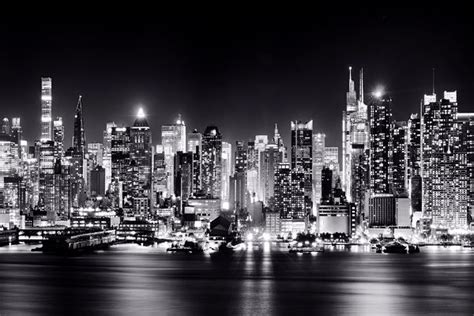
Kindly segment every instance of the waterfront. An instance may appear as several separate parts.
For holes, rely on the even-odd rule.
[[[397,255],[377,254],[358,246],[349,251],[342,248],[311,255],[290,255],[285,248],[265,244],[226,256],[167,254],[161,248],[149,248],[131,245],[114,246],[110,250],[70,257],[33,253],[19,246],[0,248],[0,315],[102,314],[207,315],[220,314],[253,315],[257,314],[382,315],[417,315],[424,314],[455,315],[471,315],[474,311],[474,249],[458,247],[424,247],[419,255]]]

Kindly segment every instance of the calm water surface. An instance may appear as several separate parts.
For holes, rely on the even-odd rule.
[[[474,315],[474,249],[460,248],[422,248],[422,253],[413,255],[377,254],[360,248],[332,250],[314,255],[291,255],[276,245],[265,244],[228,256],[165,254],[162,249],[129,245],[115,246],[108,251],[72,257],[64,257],[30,252],[21,247],[0,247],[0,315],[155,315],[323,315]]]

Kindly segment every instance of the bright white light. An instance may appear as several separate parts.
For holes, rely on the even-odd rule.
[[[373,96],[377,98],[381,98],[383,94],[382,90],[377,90],[373,92]]]
[[[226,201],[224,202],[223,202],[222,206],[223,210],[229,210],[230,208],[230,203]]]
[[[137,115],[137,118],[141,119],[145,118],[145,114],[142,108],[139,108]]]
[[[42,101],[52,101],[52,96],[50,95],[42,95],[41,98]]]

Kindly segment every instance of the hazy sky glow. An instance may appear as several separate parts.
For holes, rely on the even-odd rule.
[[[406,120],[411,112],[417,111],[422,94],[430,92],[432,67],[436,67],[436,85],[438,94],[445,89],[458,89],[460,111],[473,111],[473,28],[468,17],[443,16],[441,12],[422,9],[409,11],[377,9],[337,16],[325,13],[304,16],[250,17],[231,18],[224,15],[220,18],[164,16],[144,20],[151,24],[132,23],[120,18],[85,24],[26,24],[19,20],[0,22],[2,43],[0,47],[0,116],[22,116],[25,136],[30,140],[38,138],[40,130],[40,76],[53,77],[53,116],[62,116],[66,126],[66,145],[70,145],[74,111],[78,94],[83,95],[87,142],[100,141],[107,120],[131,125],[138,108],[142,106],[152,127],[155,145],[160,141],[160,125],[174,121],[180,112],[189,129],[197,128],[202,131],[209,124],[217,125],[227,141],[253,138],[255,134],[272,134],[275,121],[279,124],[281,134],[288,140],[290,119],[314,119],[315,130],[327,133],[327,145],[341,145],[341,118],[347,88],[348,66],[352,65],[357,88],[359,66],[365,67],[366,94],[381,84],[393,98],[394,118]]]

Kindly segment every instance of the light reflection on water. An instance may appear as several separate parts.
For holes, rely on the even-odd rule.
[[[374,253],[363,247],[332,249],[316,255],[290,255],[287,248],[273,243],[252,243],[246,250],[227,255],[205,255],[167,254],[159,247],[119,246],[100,253],[71,257],[65,257],[26,252],[18,249],[0,248],[0,314],[8,315],[89,313],[114,314],[166,314],[171,315],[194,314],[291,314],[410,315],[428,314],[471,315],[474,311],[473,295],[474,289],[474,249],[422,248],[421,253],[412,255],[384,255]]]

